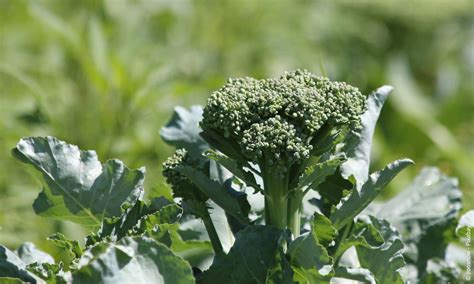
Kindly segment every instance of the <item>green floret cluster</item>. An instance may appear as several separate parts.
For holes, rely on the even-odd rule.
[[[245,158],[254,163],[261,165],[270,165],[284,176],[290,165],[310,157],[314,143],[313,139],[322,127],[346,126],[352,129],[360,127],[360,115],[365,111],[365,98],[357,88],[342,82],[333,82],[326,78],[314,75],[304,70],[297,70],[285,74],[278,78],[265,79],[259,80],[252,78],[229,79],[225,85],[211,95],[204,110],[201,126],[204,131],[212,131],[238,143]]]
[[[176,169],[181,166],[188,166],[202,170],[204,173],[204,168],[202,162],[190,156],[185,149],[177,149],[173,155],[166,160],[163,164],[163,175],[166,179],[167,183],[170,184],[173,190],[173,196],[176,197],[182,198],[185,200],[195,200],[206,201],[208,198],[185,176]]]

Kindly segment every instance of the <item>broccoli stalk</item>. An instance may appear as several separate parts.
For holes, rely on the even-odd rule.
[[[306,71],[297,70],[276,78],[259,80],[251,78],[230,79],[223,87],[212,94],[205,107],[200,125],[203,130],[201,135],[212,146],[235,161],[242,167],[259,168],[263,183],[263,193],[265,197],[265,223],[281,229],[289,228],[295,237],[300,234],[300,222],[302,203],[304,192],[302,188],[298,188],[298,181],[310,161],[330,151],[343,132],[360,127],[360,115],[365,111],[365,98],[358,89],[342,82],[333,82],[326,78],[316,76]]]
[[[173,196],[176,198],[182,198],[183,206],[185,210],[199,218],[201,218],[211,241],[211,243],[216,254],[223,252],[223,248],[214,225],[211,219],[206,202],[209,198],[201,192],[187,177],[177,171],[177,168],[184,165],[191,166],[200,170],[206,175],[209,167],[205,165],[203,160],[191,157],[185,149],[179,149],[163,163],[163,175],[166,179],[167,183],[170,184],[173,190]]]

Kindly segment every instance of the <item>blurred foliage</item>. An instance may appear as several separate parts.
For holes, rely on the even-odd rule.
[[[395,90],[383,112],[375,135],[374,170],[403,155],[412,158],[418,165],[399,177],[385,197],[391,195],[414,177],[417,171],[426,165],[438,166],[447,174],[459,177],[465,196],[465,208],[472,208],[474,204],[474,3],[468,0],[334,1],[253,1],[249,0],[203,1],[178,0],[160,1],[127,1],[123,0],[95,1],[52,1],[0,0],[0,242],[13,247],[26,240],[37,242],[41,248],[53,251],[49,244],[40,241],[56,230],[79,237],[83,230],[68,223],[46,221],[39,217],[32,217],[31,203],[39,191],[40,183],[10,156],[9,152],[22,136],[52,135],[84,149],[96,149],[102,161],[117,157],[132,167],[147,166],[146,187],[162,192],[161,163],[172,152],[159,138],[158,131],[170,116],[175,105],[203,104],[211,91],[222,85],[227,77],[249,76],[266,77],[280,74],[286,70],[301,68],[358,86],[365,94],[384,84],[394,85]]]

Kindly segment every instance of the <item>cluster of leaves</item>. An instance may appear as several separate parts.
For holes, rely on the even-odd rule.
[[[456,180],[444,176],[435,168],[425,168],[411,185],[396,197],[382,204],[373,202],[377,195],[401,170],[412,163],[409,159],[398,160],[379,171],[369,174],[371,141],[376,122],[383,104],[391,91],[391,87],[383,87],[368,95],[365,112],[361,118],[361,126],[328,149],[324,159],[315,161],[299,179],[308,189],[303,204],[301,235],[263,223],[262,182],[257,173],[218,151],[209,151],[212,147],[201,137],[198,124],[202,117],[202,108],[194,107],[189,111],[179,106],[170,122],[160,132],[166,142],[182,150],[165,164],[165,176],[172,182],[175,200],[163,197],[145,200],[143,185],[145,169],[131,170],[118,160],[110,160],[101,165],[94,151],[81,151],[77,147],[50,137],[23,138],[13,151],[14,156],[41,173],[44,183],[43,189],[33,203],[34,212],[41,216],[74,222],[92,228],[83,245],[57,232],[48,239],[70,254],[72,261],[66,264],[55,260],[28,242],[14,251],[0,246],[0,279],[13,282],[56,283],[225,283],[326,283],[340,279],[372,283],[387,283],[453,281],[460,278],[461,270],[446,259],[447,246],[472,227],[472,210],[457,224],[461,196]],[[175,180],[183,181],[184,176],[187,180],[182,187],[175,187]],[[177,171],[181,176],[170,174],[167,170]]]

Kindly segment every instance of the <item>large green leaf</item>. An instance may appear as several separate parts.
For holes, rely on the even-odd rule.
[[[326,246],[333,241],[337,234],[337,231],[332,226],[330,221],[324,216],[316,213],[311,223],[311,231],[300,236],[290,243],[288,247],[288,253],[290,256],[290,262],[295,272],[294,276],[294,280],[303,283],[319,283],[330,280],[330,270],[333,260],[328,253]]]
[[[348,235],[345,239],[341,240],[339,244],[335,250],[333,255],[335,259],[339,259],[344,253],[348,249],[354,246],[361,246],[375,249],[380,246],[384,243],[384,239],[369,218],[358,218],[358,220],[351,225],[348,229]]]
[[[188,110],[182,107],[178,106],[174,108],[174,113],[168,124],[160,129],[160,135],[165,142],[178,148],[184,148],[191,153],[200,155],[204,150],[209,149],[209,145],[203,140],[199,134],[202,131],[198,125],[202,118],[202,106],[193,106]]]
[[[461,208],[461,192],[458,187],[457,179],[448,177],[442,174],[438,168],[424,168],[421,172],[409,186],[396,196],[380,206],[375,206],[371,210],[377,217],[386,219],[399,230],[406,245],[404,253],[405,259],[409,264],[414,264],[418,271],[417,275],[420,279],[425,276],[428,262],[433,259],[438,259],[436,263],[444,259],[447,245],[455,239],[454,231],[457,222],[456,218]],[[448,266],[447,262],[439,265]],[[435,273],[431,277],[440,275]]]
[[[358,281],[364,283],[377,284],[373,275],[369,270],[362,268],[355,268],[339,266],[339,267],[335,268],[333,277],[346,279]]]
[[[78,241],[76,240],[72,240],[67,237],[64,234],[57,232],[48,237],[47,239],[66,251],[71,257],[77,258],[81,256],[83,251]]]
[[[459,268],[455,266],[448,264],[445,260],[436,258],[434,259],[430,259],[427,263],[426,273],[421,277],[420,282],[424,284],[437,283],[465,283],[461,280],[461,272]],[[468,281],[466,278],[466,284]]]
[[[402,253],[404,246],[398,233],[395,228],[391,227],[388,221],[369,216],[367,222],[371,222],[383,238],[384,242],[381,246],[375,248],[363,246],[356,246],[357,254],[361,267],[368,269],[374,276],[378,283],[390,284],[393,283],[403,283],[399,270],[405,265]]]
[[[28,265],[34,263],[38,263],[40,264],[45,263],[54,264],[55,262],[53,258],[53,257],[46,253],[37,249],[33,243],[27,242],[18,247],[15,251],[15,252],[24,264]]]
[[[78,265],[79,269],[73,273],[73,283],[109,283],[113,284],[120,283],[194,283],[194,279],[191,268],[188,263],[181,258],[177,256],[166,246],[146,237],[125,237],[117,243],[101,243],[93,247],[85,252],[79,261]]]
[[[313,198],[310,202],[317,206],[325,216],[330,216],[333,207],[340,203],[341,199],[349,194],[353,190],[354,186],[353,182],[349,180],[344,179],[341,175],[339,169],[336,169],[334,174],[327,176],[323,182],[319,184],[317,188],[312,188],[317,191],[321,198]]]
[[[4,280],[1,278],[19,279],[25,282],[36,283],[39,279],[26,270],[26,264],[15,254],[4,246],[0,246],[0,283]]]
[[[280,241],[282,237],[282,232],[275,228],[268,226],[253,226],[245,229],[236,234],[236,241],[228,254],[218,255],[209,270],[204,273],[202,283],[233,283],[237,284],[244,283],[292,283],[292,274],[290,265],[287,261]]]
[[[200,136],[214,149],[218,150],[228,157],[232,159],[241,163],[246,163],[247,160],[241,153],[240,145],[235,141],[230,140],[225,138],[220,134],[210,130],[207,130],[200,133]]]
[[[136,170],[130,170],[119,160],[109,160],[102,166],[98,160],[95,151],[80,151],[77,146],[71,145],[52,137],[34,137],[21,139],[13,151],[14,156],[23,162],[32,165],[42,174],[44,181],[44,187],[34,202],[33,207],[36,213],[42,216],[71,221],[81,224],[97,226],[101,224],[102,219],[106,217],[110,218],[121,216],[125,207],[133,206],[143,193],[143,184],[145,172],[144,168]]]
[[[360,190],[354,189],[349,196],[343,199],[332,214],[330,218],[336,229],[340,229],[345,225],[349,223],[372,202],[382,189],[402,170],[413,163],[410,159],[400,159],[388,165],[382,170],[371,174],[368,180],[363,185]]]
[[[15,280],[17,280],[21,283],[70,283],[70,273],[63,270],[63,263],[56,264],[53,258],[46,253],[39,250],[31,243],[23,243],[14,253],[2,246],[0,246],[0,283],[16,283]]]
[[[253,188],[258,191],[261,191],[260,185],[259,187],[254,176],[252,173],[244,169],[243,166],[236,161],[222,154],[212,150],[210,150],[206,153],[206,157],[207,157],[217,162],[231,172],[235,176],[243,181],[249,186]]]
[[[159,224],[161,225],[156,225],[145,232],[144,235],[154,239],[155,240],[168,246],[176,255],[181,257],[190,263],[193,266],[201,267],[206,262],[210,262],[214,252],[211,243],[208,241],[193,239],[188,239],[184,240],[179,233],[179,224]]]
[[[300,178],[298,185],[299,188],[305,188],[309,187],[317,190],[318,186],[325,181],[326,177],[333,174],[336,170],[345,160],[345,156],[341,153],[340,155],[332,156],[327,159],[309,167],[305,169],[304,175]]]
[[[235,194],[230,187],[225,184],[220,183],[211,179],[200,172],[189,166],[179,166],[175,169],[189,179],[207,196],[229,214],[233,216],[243,223],[248,223],[248,214],[250,210],[250,206],[244,194]]]
[[[386,99],[393,89],[391,86],[383,86],[370,94],[367,99],[367,110],[361,117],[362,128],[356,132],[350,132],[346,138],[344,150],[348,158],[346,162],[341,167],[341,173],[343,177],[347,179],[351,176],[355,178],[358,190],[368,179],[369,173],[371,148],[373,135],[380,112]]]
[[[442,174],[438,168],[428,167],[423,169],[411,184],[393,198],[379,206],[373,212],[377,217],[386,219],[401,232],[408,230],[407,226],[413,226],[412,222],[423,222],[426,226],[437,223],[443,219],[455,218],[461,207],[461,198],[462,194],[458,187],[458,183],[457,179],[448,177]]]
[[[460,238],[467,238],[468,232],[468,231],[473,229],[474,227],[474,210],[469,210],[471,211],[466,212],[460,219],[458,224],[456,228],[456,235]]]
[[[172,203],[166,199],[161,197],[159,198],[155,198],[148,204],[142,201],[138,201],[133,207],[127,209],[120,218],[105,218],[98,232],[89,234],[86,240],[86,245],[92,245],[106,238],[111,238],[114,240],[118,240],[126,236],[139,235],[143,234],[146,230],[151,230],[156,226],[162,224],[169,224],[176,223],[182,215],[182,209],[176,204]]]

